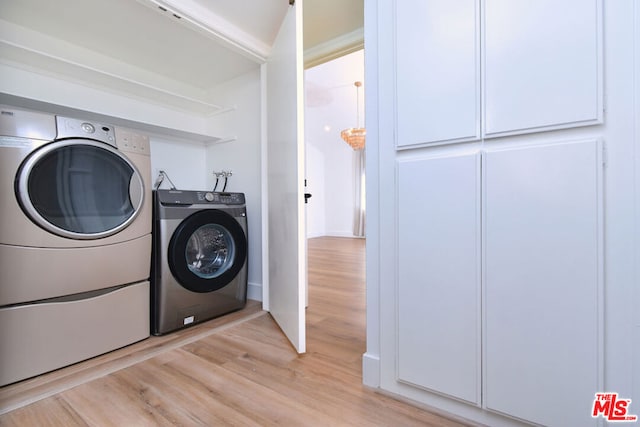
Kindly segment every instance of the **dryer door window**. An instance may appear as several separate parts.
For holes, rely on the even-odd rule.
[[[224,211],[212,209],[197,212],[186,218],[176,229],[169,244],[168,259],[170,270],[177,281],[185,288],[192,291],[202,293],[216,291],[228,285],[237,275],[245,264],[247,257],[247,242],[245,232],[236,219]]]
[[[71,139],[53,142],[32,153],[21,166],[16,181],[16,191],[18,199],[25,213],[38,225],[48,231],[64,237],[76,239],[95,239],[110,236],[122,230],[132,222],[141,208],[143,200],[143,181],[132,163],[116,149],[106,144],[86,139]]]

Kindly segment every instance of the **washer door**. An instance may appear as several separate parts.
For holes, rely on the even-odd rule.
[[[41,147],[29,155],[19,169],[15,184],[16,196],[23,210],[32,221],[47,231],[63,237],[75,239],[97,239],[112,235],[127,227],[135,218],[143,205],[144,191],[143,180],[133,164],[114,147],[94,140],[71,138],[50,143]]]
[[[212,209],[197,212],[188,217],[178,226],[171,239],[169,246],[168,260],[170,269],[176,280],[185,288],[191,291],[202,293],[215,291],[224,287],[234,279],[245,263],[247,256],[247,239],[241,226],[232,216],[223,211]]]

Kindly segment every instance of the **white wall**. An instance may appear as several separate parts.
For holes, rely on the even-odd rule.
[[[229,178],[226,191],[246,193],[249,242],[248,297],[255,300],[262,300],[262,249],[261,245],[262,233],[261,198],[261,112],[260,71],[256,70],[240,76],[218,87],[214,92],[214,98],[227,105],[235,105],[233,110],[212,117],[209,121],[210,132],[232,140],[228,142],[206,145],[203,170],[207,188],[213,188],[215,181],[213,171],[232,171],[233,175]],[[224,181],[222,178],[218,186],[218,191],[222,190]]]
[[[164,170],[177,189],[182,190],[203,190],[208,189],[205,173],[205,146],[199,143],[192,143],[184,141],[173,140],[159,136],[151,136],[151,147],[152,181],[154,182],[160,170]],[[165,179],[160,188],[166,189],[170,188],[169,180]]]
[[[326,203],[325,196],[325,175],[327,172],[327,166],[325,163],[325,157],[323,152],[313,144],[307,143],[305,147],[305,170],[307,182],[306,192],[312,195],[305,206],[306,214],[307,238],[317,237],[326,235],[326,220],[325,207]]]
[[[341,130],[351,127],[356,127],[357,118],[355,81],[364,82],[364,52],[362,50],[311,68],[305,71],[305,122],[306,162],[308,191],[313,196],[307,205],[307,237],[315,237],[324,235],[353,237],[353,214],[355,209],[354,194],[354,151],[340,137]],[[364,89],[360,88],[360,126],[364,126]]]

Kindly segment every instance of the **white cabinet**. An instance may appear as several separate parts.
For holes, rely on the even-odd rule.
[[[480,96],[479,17],[478,0],[430,0],[417,2],[395,1],[397,19],[395,43],[398,75],[396,101],[398,128],[397,146],[401,148],[434,143],[455,142],[480,138]]]
[[[525,2],[509,0],[431,0],[412,2],[395,0],[394,34],[396,93],[397,148],[402,149],[430,145],[477,140],[482,136],[486,138],[597,124],[603,120],[602,0],[546,0]]]
[[[429,11],[431,26],[437,29],[440,12],[443,22],[450,22],[448,6],[434,0],[370,0],[365,7],[371,28],[367,32],[367,116],[376,118],[369,124],[367,194],[375,193],[372,218],[368,218],[367,320],[368,338],[364,367],[365,381],[389,392],[487,426],[510,427],[527,425],[580,426],[605,424],[605,420],[590,417],[595,393],[612,390],[638,401],[631,374],[637,358],[637,275],[633,269],[638,250],[636,189],[638,108],[638,33],[640,18],[636,0],[477,0],[481,25],[477,26],[464,1],[449,1],[462,7],[457,24],[462,38],[470,38],[469,25],[480,39],[480,137],[465,139],[469,132],[454,133],[457,119],[461,129],[468,129],[469,119],[464,102],[459,115],[452,112],[431,128],[432,105],[423,102],[438,85],[461,101],[465,97],[448,87],[459,83],[454,64],[444,65],[463,53],[469,61],[477,51],[459,48],[432,68],[427,53],[445,56],[446,34],[419,26]],[[437,81],[411,91],[411,84],[440,66],[449,67],[450,74],[440,70]],[[448,137],[428,134],[440,124],[451,131]],[[607,119],[603,119],[603,82],[607,89]],[[424,41],[409,40],[409,28]]]
[[[593,399],[593,390],[602,390],[603,284],[602,165],[601,148],[596,140],[580,141],[486,152],[483,157],[484,281],[484,403],[488,409],[544,425],[581,426],[596,425],[587,408]]]
[[[484,108],[484,136],[490,136],[508,133],[526,133],[549,129],[580,126],[599,123],[602,119],[602,3],[597,0],[540,0],[534,1],[484,0],[483,42]]]
[[[461,400],[494,412],[545,425],[593,425],[594,421],[583,407],[591,402],[593,390],[602,389],[603,286],[602,147],[596,139],[488,150],[470,154],[449,154],[443,157],[402,159],[397,162],[397,234],[398,238],[397,329],[397,379],[401,382]]]
[[[480,405],[480,162],[479,153],[448,157],[399,161],[398,166],[398,263],[399,267],[398,288],[398,380]]]

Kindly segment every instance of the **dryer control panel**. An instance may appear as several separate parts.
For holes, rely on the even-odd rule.
[[[96,122],[92,122],[66,117],[56,116],[57,134],[57,139],[66,138],[87,138],[97,140],[115,146],[115,134],[113,126]]]

